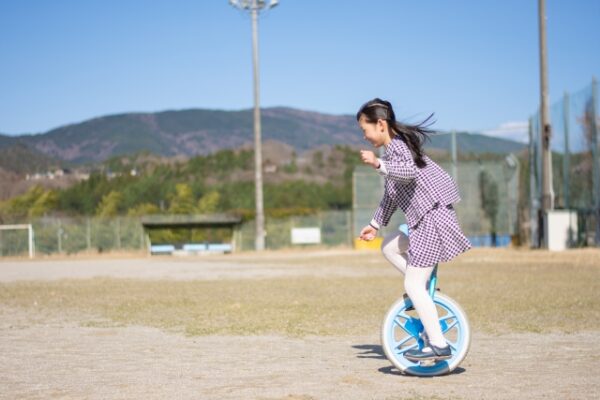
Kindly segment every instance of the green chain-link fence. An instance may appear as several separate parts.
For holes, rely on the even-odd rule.
[[[578,232],[577,245],[600,245],[600,165],[598,135],[598,129],[600,116],[598,106],[597,83],[594,79],[590,85],[574,93],[565,93],[562,99],[551,106],[550,112],[552,131],[551,143],[552,155],[552,186],[554,197],[555,208],[559,209],[576,210],[578,217]],[[540,115],[537,113],[530,118],[530,164],[531,172],[530,206],[532,218],[531,229],[532,242],[536,243],[539,239],[538,225],[535,218],[540,209],[540,198],[542,191],[542,152],[540,136]]]

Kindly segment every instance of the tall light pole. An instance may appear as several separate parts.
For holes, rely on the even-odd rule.
[[[550,144],[551,140],[551,128],[549,112],[548,78],[547,65],[546,23],[545,0],[539,0],[539,30],[540,78],[540,100],[541,104],[540,109],[541,119],[542,157],[542,187],[543,191],[542,198],[542,207],[545,211],[554,209],[554,203],[552,183],[552,157]]]
[[[255,182],[256,226],[255,249],[261,252],[265,247],[265,242],[263,192],[262,167],[261,123],[260,117],[259,86],[259,68],[258,45],[258,15],[261,10],[265,8],[272,8],[278,4],[278,0],[270,0],[268,4],[263,0],[229,0],[230,5],[236,8],[249,11],[252,19],[253,70],[254,92],[254,143],[255,165]]]
[[[551,144],[551,128],[549,112],[548,78],[547,67],[546,23],[545,0],[538,0],[539,8],[539,44],[540,66],[540,104],[541,126],[542,154],[542,192],[541,205],[542,215],[540,215],[540,221],[544,229],[539,231],[543,237],[543,243],[547,248],[548,240],[544,232],[550,232],[546,224],[548,223],[547,212],[554,209],[554,196],[552,182],[552,156],[550,142]]]

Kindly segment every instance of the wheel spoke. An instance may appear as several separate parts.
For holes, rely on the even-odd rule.
[[[403,330],[411,337],[412,337],[412,332],[411,332],[402,324],[397,320],[394,320],[394,323]]]
[[[406,337],[399,342],[397,343],[396,347],[397,349],[401,347],[404,344],[412,339],[414,339],[415,338],[410,335],[407,335]]]
[[[447,314],[440,318],[439,319],[440,322],[445,321],[452,319],[457,319],[457,316],[455,315]]]
[[[458,324],[458,320],[456,321],[450,325],[445,329],[444,329],[443,333],[445,333],[449,331],[453,328]]]
[[[398,353],[399,355],[405,353],[405,352],[418,347],[418,343],[415,344],[407,347],[399,351],[397,351],[397,355]]]
[[[406,320],[409,320],[411,317],[404,313],[406,312],[402,311],[396,315],[396,318],[402,318]]]

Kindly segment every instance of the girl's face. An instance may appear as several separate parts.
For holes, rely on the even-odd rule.
[[[391,140],[389,136],[387,126],[387,122],[381,119],[379,119],[376,123],[372,123],[367,121],[364,113],[359,119],[358,123],[364,135],[364,138],[377,148],[383,145],[387,145]]]

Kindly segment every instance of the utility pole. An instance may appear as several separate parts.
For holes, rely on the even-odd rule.
[[[256,251],[261,251],[265,249],[264,210],[263,190],[262,167],[261,123],[259,93],[259,67],[258,44],[258,15],[260,11],[266,7],[269,9],[274,7],[278,4],[278,0],[270,0],[268,6],[264,0],[229,0],[230,5],[236,8],[249,11],[251,15],[252,23],[253,70],[254,94],[254,144],[255,166],[255,182],[256,224],[255,247]]]
[[[457,183],[458,183],[457,159],[457,144],[456,131],[452,129],[451,134],[451,156],[452,172],[452,176]]]
[[[592,177],[593,185],[594,213],[596,218],[595,241],[595,246],[600,246],[600,158],[598,146],[599,139],[597,110],[598,110],[598,98],[597,81],[595,76],[592,81],[592,98],[591,127],[591,134],[592,156],[593,164]]]
[[[548,231],[546,226],[547,220],[545,216],[547,212],[554,209],[554,196],[552,184],[552,156],[550,142],[551,144],[551,128],[549,112],[548,80],[547,75],[547,56],[546,33],[546,19],[545,0],[538,0],[539,4],[539,43],[540,65],[540,86],[541,102],[540,106],[541,124],[542,156],[542,185],[541,210],[540,221],[542,222],[544,229],[540,229],[540,234],[544,235],[544,231]],[[547,238],[545,234],[543,242],[547,245]]]

